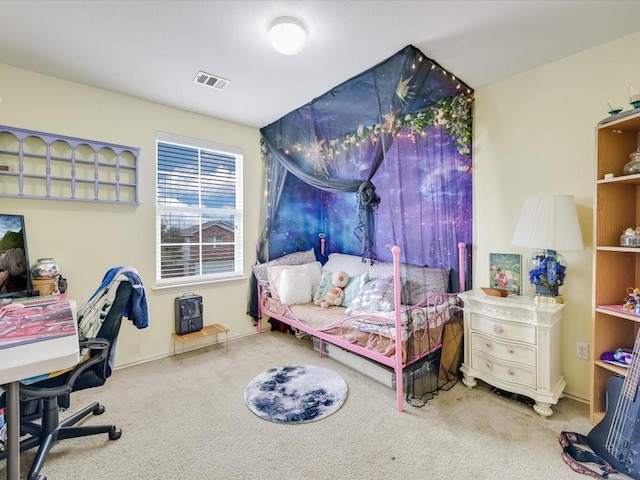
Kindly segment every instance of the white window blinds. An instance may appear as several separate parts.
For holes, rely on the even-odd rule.
[[[241,276],[243,265],[243,252],[242,155],[239,149],[198,140],[158,132],[157,139],[157,193],[156,246],[156,280],[158,285],[226,279]]]

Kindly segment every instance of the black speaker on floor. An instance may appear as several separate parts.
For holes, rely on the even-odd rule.
[[[201,330],[203,327],[203,305],[202,296],[191,294],[175,298],[175,329],[178,334],[181,335]]]

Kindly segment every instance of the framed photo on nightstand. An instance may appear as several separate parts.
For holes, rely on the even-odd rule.
[[[521,295],[522,269],[522,255],[518,254],[496,253],[490,253],[490,287],[506,290],[511,294]]]

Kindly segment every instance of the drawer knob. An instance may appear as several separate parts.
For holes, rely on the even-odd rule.
[[[493,326],[493,328],[494,332],[499,335],[503,333],[504,333],[504,327],[501,325],[497,324]]]
[[[486,366],[488,367],[486,368],[492,369],[493,367],[493,366],[492,362],[487,362]]]
[[[508,372],[508,374],[512,376],[515,375],[515,371],[513,369],[509,369]]]
[[[509,347],[508,352],[511,354],[515,353],[515,349],[514,348],[510,348]]]
[[[492,348],[493,345],[492,342],[487,342],[486,345],[487,348]]]

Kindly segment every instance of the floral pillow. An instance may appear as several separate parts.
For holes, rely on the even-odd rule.
[[[367,282],[360,290],[352,302],[350,307],[344,313],[348,315],[354,315],[366,312],[372,312],[381,311],[388,312],[394,310],[394,298],[393,277],[389,276]]]
[[[311,263],[317,261],[314,250],[313,248],[306,251],[302,251],[288,254],[265,263],[253,265],[253,272],[258,282],[263,288],[268,287],[269,283],[267,272],[267,268],[271,266],[286,265],[299,265]]]

